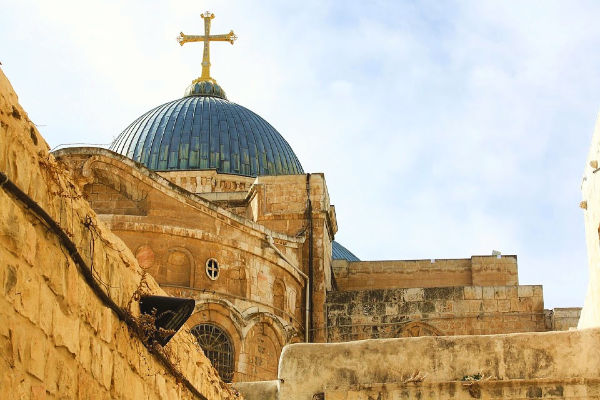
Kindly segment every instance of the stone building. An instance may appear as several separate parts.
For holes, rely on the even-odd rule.
[[[99,218],[128,245],[141,267],[153,276],[167,294],[196,299],[196,309],[188,323],[197,341],[225,381],[259,381],[276,379],[283,346],[300,342],[346,342],[360,339],[537,332],[566,329],[578,319],[579,309],[544,310],[542,286],[518,285],[517,256],[475,256],[463,259],[362,261],[334,240],[338,228],[335,207],[331,204],[324,173],[306,173],[285,138],[265,120],[246,108],[228,100],[224,91],[210,75],[207,48],[212,14],[205,14],[206,36],[181,36],[180,42],[206,41],[202,76],[191,83],[182,97],[154,108],[133,121],[108,148],[67,147],[54,152],[54,156],[72,171],[73,177]],[[233,43],[235,34],[214,36]],[[339,221],[342,226],[353,221]]]
[[[285,139],[261,117],[229,100],[210,74],[207,52],[201,77],[193,82],[182,97],[146,112],[123,131],[110,148],[66,147],[53,153],[19,104],[7,78],[0,72],[0,367],[4,399],[96,398],[153,399],[241,399],[238,388],[246,400],[330,400],[439,398],[444,399],[600,399],[600,296],[599,253],[600,188],[596,179],[600,154],[600,127],[596,130],[586,165],[582,188],[591,281],[584,309],[570,308],[544,310],[542,286],[519,285],[516,255],[474,256],[462,259],[363,261],[334,240],[339,226],[323,173],[306,173]],[[194,311],[187,323],[164,348],[149,341],[141,326],[140,296],[167,294],[195,299]],[[234,40],[235,34],[209,36],[211,14],[205,14],[205,36],[182,36],[180,41]]]

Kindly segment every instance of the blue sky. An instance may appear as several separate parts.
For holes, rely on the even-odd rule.
[[[582,212],[578,207],[582,172],[600,102],[600,3],[591,1],[418,1],[347,1],[259,2],[229,1],[115,2],[2,0],[0,18],[0,61],[29,115],[52,147],[62,143],[108,143],[142,112],[181,96],[188,83],[200,74],[201,45],[180,47],[174,39],[179,32],[202,33],[201,11],[214,11],[213,33],[226,33],[232,28],[240,38],[234,46],[221,42],[211,46],[212,72],[232,100],[262,115],[289,141],[307,172],[325,172],[340,229],[336,238],[362,259],[462,258],[496,251],[518,255],[521,284],[544,284],[546,307],[582,306],[586,288],[587,271]]]

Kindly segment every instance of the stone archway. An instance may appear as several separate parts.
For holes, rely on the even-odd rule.
[[[201,323],[191,328],[190,333],[196,337],[197,343],[202,349],[206,357],[209,359],[223,381],[228,383],[232,382],[235,368],[235,349],[231,338],[226,330],[215,324],[211,323]]]
[[[166,255],[164,263],[166,267],[166,278],[165,283],[173,285],[184,286],[189,287],[193,279],[192,275],[194,271],[194,258],[190,251],[181,247],[175,247],[169,249]]]
[[[166,266],[159,262],[157,262],[157,257],[155,252],[149,244],[145,244],[137,248],[135,252],[135,256],[141,268],[145,270],[160,284],[167,283],[167,270]]]
[[[197,304],[196,310],[186,323],[187,326],[192,327],[205,324],[215,325],[224,331],[231,341],[233,356],[233,366],[234,370],[231,378],[233,382],[244,381],[244,374],[240,374],[239,370],[240,366],[240,350],[242,346],[242,331],[244,320],[240,313],[236,310],[234,306],[223,301],[209,301],[203,303]],[[191,328],[189,333],[193,333]]]
[[[401,326],[396,332],[395,337],[409,337],[432,336],[444,336],[443,332],[433,326],[422,322],[416,321],[414,322],[410,322]]]
[[[244,345],[244,354],[247,364],[245,373],[247,381],[256,381],[277,379],[277,373],[279,358],[281,352],[281,348],[275,330],[267,322],[258,322],[249,330],[245,338]]]

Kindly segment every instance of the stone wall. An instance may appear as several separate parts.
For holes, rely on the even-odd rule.
[[[337,230],[337,224],[334,207],[330,205],[330,200],[324,175],[320,173],[306,175],[262,176],[258,178],[253,187],[248,206],[247,215],[254,220],[272,230],[284,233],[292,237],[301,236],[305,238],[302,255],[301,267],[305,274],[309,275],[309,266],[312,262],[312,332],[312,340],[316,342],[324,342],[326,338],[325,303],[327,290],[331,290],[331,270],[332,266],[331,243]],[[308,216],[308,201],[309,197],[311,202],[312,214]]]
[[[219,377],[199,348],[185,326],[177,333],[165,348],[144,346],[144,332],[139,333],[137,299],[140,294],[165,294],[153,279],[141,269],[132,253],[97,217],[72,180],[70,174],[49,155],[47,145],[27,115],[17,103],[17,98],[4,75],[0,71],[0,170],[11,181],[0,184],[0,368],[0,385],[5,399],[52,399],[56,398],[103,399],[230,399],[239,398]],[[9,190],[11,182],[40,206],[40,210],[27,206]],[[56,226],[43,222],[44,214]]]
[[[326,304],[329,342],[347,341],[371,338],[386,338],[429,335],[469,335],[545,331],[550,329],[547,324],[544,312],[542,286],[465,286],[453,287],[337,291],[329,292]]]
[[[314,399],[335,400],[376,399],[380,400],[413,399],[530,399],[534,398],[555,399],[600,399],[600,329],[571,332],[523,333],[519,334],[480,336],[428,337],[376,340],[329,344],[297,344],[286,347],[282,354],[279,373],[279,398],[289,400],[310,400]]]
[[[344,260],[334,260],[333,267],[338,290],[356,290],[366,288],[376,289],[430,287],[471,286],[509,286],[518,285],[517,256],[474,256],[467,259],[456,259],[365,261],[351,262]]]
[[[600,172],[599,168],[600,160],[600,114],[597,120],[583,173],[583,180],[581,185],[582,201],[580,205],[583,211],[585,228],[585,233],[587,249],[589,278],[588,288],[579,324],[579,328],[595,327],[600,326]]]
[[[575,329],[578,325],[581,313],[582,308],[578,307],[571,307],[569,308],[555,308],[552,310],[547,310],[550,314],[551,324],[552,330],[558,331],[562,330],[566,330]]]

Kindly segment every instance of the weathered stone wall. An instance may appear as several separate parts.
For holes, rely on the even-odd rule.
[[[583,209],[588,261],[589,280],[587,293],[579,324],[579,328],[583,328],[600,326],[600,172],[599,168],[600,160],[600,114],[597,120],[583,174],[583,180],[581,185],[582,197],[581,208]]]
[[[281,400],[278,396],[279,390],[279,380],[273,380],[271,381],[247,382],[241,382],[233,384],[233,387],[237,389],[244,397],[245,399],[254,400]]]
[[[551,328],[556,331],[574,329],[578,326],[582,308],[576,307],[569,308],[555,308],[552,310],[546,310],[550,313],[551,323]]]
[[[337,230],[337,224],[334,207],[330,205],[330,200],[324,175],[319,173],[309,175],[263,176],[258,178],[253,187],[253,193],[249,200],[247,215],[254,220],[268,228],[292,236],[301,236],[305,238],[302,256],[301,268],[305,274],[309,275],[309,266],[312,262],[312,339],[316,342],[322,342],[326,341],[325,310],[326,292],[331,289],[331,243]],[[308,203],[309,193],[311,202],[312,214],[308,215]]]
[[[429,335],[470,335],[544,331],[549,330],[544,313],[542,286],[465,286],[457,287],[365,290],[359,291],[334,291],[328,293],[327,302],[328,342],[335,342],[374,338],[387,338]]]
[[[141,197],[138,199],[132,199],[126,194],[116,190],[101,179],[96,183],[87,185],[84,190],[84,196],[89,202],[91,206],[97,213],[102,214],[110,213],[120,215],[147,215],[148,209],[148,203],[146,197]]]
[[[184,325],[164,349],[149,350],[135,332],[135,319],[139,312],[136,296],[140,294],[164,294],[153,279],[141,270],[135,258],[122,241],[110,232],[98,218],[72,181],[69,173],[48,154],[48,146],[17,102],[17,98],[4,75],[0,71],[0,171],[7,175],[8,179],[35,201],[59,226],[58,230],[51,229],[31,210],[0,184],[0,371],[0,385],[3,389],[2,398],[11,399],[97,398],[150,399],[232,399],[238,397],[218,376]],[[71,253],[58,238],[63,231],[77,248],[76,253]],[[76,264],[73,257],[79,253],[85,264]],[[107,306],[111,303],[119,310],[120,315]],[[110,300],[98,297],[102,291]],[[176,370],[182,374],[179,379],[174,374]],[[83,274],[91,273],[88,281]],[[100,292],[93,291],[94,284]]]
[[[509,286],[518,285],[518,279],[517,260],[516,256],[474,256],[468,259],[407,260],[371,261],[350,262],[345,260],[335,260],[333,266],[336,282],[339,290],[358,290],[366,288],[374,289],[467,286]]]
[[[529,399],[533,398],[556,399],[600,399],[600,329],[569,332],[526,333],[505,335],[407,338],[363,341],[331,344],[298,344],[287,346],[282,353],[279,372],[279,398],[289,400],[412,399]]]

